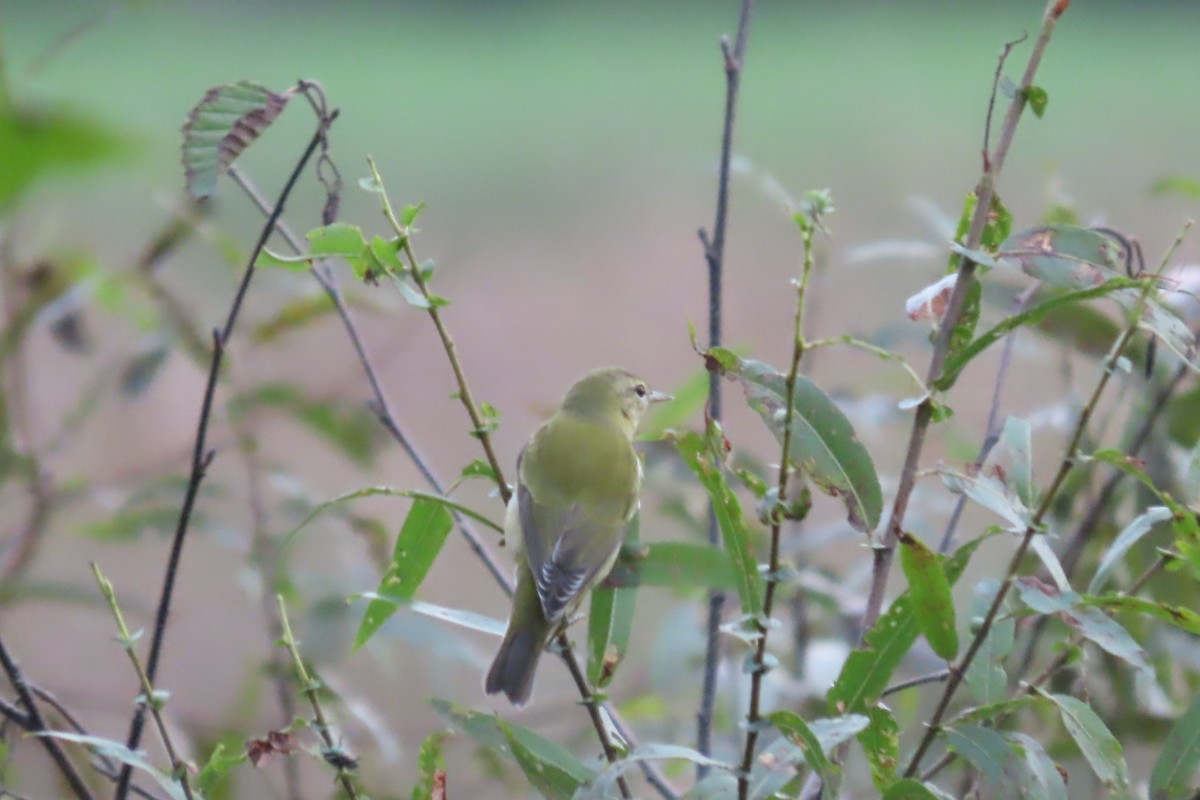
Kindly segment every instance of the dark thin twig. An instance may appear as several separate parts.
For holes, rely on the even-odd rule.
[[[903,526],[908,504],[915,486],[920,459],[934,408],[933,399],[926,397],[916,410],[883,545],[875,549],[870,590],[860,629],[859,641],[864,643],[866,634],[875,624],[881,611],[896,544]],[[1044,13],[1042,26],[1017,91],[1007,110],[996,151],[986,162],[976,190],[976,207],[964,245],[968,249],[978,248],[988,220],[995,191],[994,182],[1001,171],[1026,101],[1026,92],[1033,79],[1055,26],[1066,7],[1066,0],[1051,0]],[[968,290],[973,279],[976,265],[970,258],[962,257],[955,286],[948,303],[931,355],[926,384],[934,387],[940,375],[948,353],[951,336],[961,316]]]
[[[0,640],[0,665],[12,685],[20,703],[24,708],[28,724],[25,729],[34,735],[49,731],[25,679],[16,662],[10,655],[1,638]],[[52,759],[76,798],[80,800],[91,800],[92,795],[73,764],[66,756],[59,742],[51,736],[38,735],[37,738]]]
[[[915,677],[888,687],[881,692],[880,696],[885,697],[902,691],[931,683],[944,682],[952,672],[948,669],[924,675]]]
[[[335,110],[328,118],[321,119],[305,150],[285,183],[252,251],[223,328],[213,333],[212,360],[201,410],[187,487],[165,572],[163,585],[157,609],[146,667],[147,676],[151,683],[155,682],[169,610],[183,547],[197,493],[215,453],[207,449],[207,432],[224,350],[232,332],[255,270],[254,264],[282,214],[287,200],[304,169],[327,135],[329,127],[338,116]],[[131,750],[138,749],[145,721],[145,706],[139,706],[132,720],[126,744]],[[115,796],[117,800],[125,800],[133,767],[127,764],[123,767]]]
[[[720,346],[722,341],[722,324],[724,252],[728,214],[730,167],[739,87],[754,0],[743,0],[734,44],[731,49],[728,37],[723,35],[721,43],[726,79],[726,88],[715,216],[711,241],[703,228],[698,231],[707,265],[709,310],[708,329],[709,348]],[[719,631],[725,602],[724,591],[709,592],[704,667],[700,703],[697,714],[697,751],[706,756],[711,754],[712,726],[716,694],[716,681],[720,655]],[[708,417],[718,423],[722,417],[720,376],[714,372],[709,374]],[[708,511],[708,541],[711,546],[721,546],[715,511],[710,503]],[[710,768],[703,764],[697,764],[697,780],[706,776]]]

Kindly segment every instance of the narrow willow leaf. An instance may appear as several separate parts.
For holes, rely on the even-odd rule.
[[[1007,740],[997,732],[978,725],[968,724],[945,730],[947,745],[950,749],[966,759],[978,770],[987,784],[996,789],[1002,788],[1014,780],[1019,770],[1017,755]]]
[[[997,257],[1015,262],[1030,276],[1056,286],[1078,289],[1098,286],[1121,275],[1125,261],[1124,247],[1114,238],[1097,230],[1067,225],[1043,225],[1021,231],[1005,240],[997,252]]]
[[[933,382],[933,388],[944,391],[951,387],[960,372],[977,356],[1008,333],[1020,327],[1038,325],[1051,318],[1051,313],[1080,302],[1113,294],[1123,289],[1137,288],[1141,285],[1135,280],[1118,276],[1101,285],[1059,294],[1022,313],[1007,318],[975,339],[967,346],[946,360],[941,376]],[[1111,344],[1112,337],[1104,337],[1101,353]],[[1103,330],[1106,335],[1109,330],[1109,326]]]
[[[967,708],[955,715],[951,724],[955,726],[966,723],[987,723],[1043,702],[1041,698],[1035,695],[1022,694],[1015,697],[1003,699],[998,701],[983,705]]]
[[[210,89],[191,111],[183,127],[183,163],[185,168],[187,190],[195,198],[205,198],[213,193],[217,179],[249,145],[253,143],[284,109],[294,90],[279,94],[252,82],[243,80]]]
[[[979,703],[986,705],[998,702],[1007,696],[1008,679],[1002,664],[1012,650],[1015,637],[1015,620],[1005,614],[1003,604],[999,613],[966,672],[966,683],[971,693]],[[976,586],[971,603],[971,619],[976,620],[982,619],[993,602],[999,584],[993,580],[987,580]]]
[[[869,763],[873,783],[878,791],[883,792],[896,782],[899,757],[899,724],[890,710],[882,705],[876,705],[867,712],[869,723],[868,727],[858,734],[857,739]]]
[[[1108,610],[1123,610],[1155,617],[1171,624],[1194,635],[1200,636],[1200,614],[1190,608],[1163,603],[1139,597],[1124,595],[1102,595],[1100,596],[1085,596],[1080,600],[1088,605]]]
[[[1006,419],[1001,435],[1001,440],[1009,458],[1008,483],[1012,486],[1021,502],[1027,507],[1032,506],[1035,500],[1035,490],[1033,480],[1033,462],[1031,426],[1026,419],[1009,415]]]
[[[144,751],[133,751],[122,743],[96,736],[57,731],[41,731],[34,735],[48,737],[85,746],[97,755],[141,770],[151,777],[172,800],[186,800],[186,795],[180,782],[152,765],[146,758]]]
[[[849,420],[826,394],[806,377],[798,374],[792,400],[788,458],[825,493],[842,498],[846,506],[850,525],[869,534],[877,526],[882,510],[882,494],[876,472],[869,454],[858,438]],[[744,392],[749,406],[759,414],[778,441],[782,442],[787,411],[786,377],[762,362],[742,359],[724,348],[714,348],[706,354],[707,361],[738,380]]]
[[[730,770],[731,766],[705,755],[689,747],[671,744],[649,743],[640,746],[615,762],[608,764],[598,775],[591,784],[576,794],[574,800],[602,800],[615,796],[614,791],[617,779],[639,763],[649,761],[682,760],[709,767],[724,770]]]
[[[386,604],[395,610],[400,608],[470,630],[481,632],[498,638],[503,636],[507,627],[507,621],[467,611],[400,597],[396,597],[373,592],[365,592],[350,596],[349,601],[361,599]]]
[[[1043,535],[1035,535],[1031,541],[1031,549],[1040,559],[1059,590],[1065,592],[1071,591],[1071,587],[1063,566]]]
[[[626,654],[632,630],[632,623],[637,594],[635,588],[618,588],[605,584],[595,588],[591,595],[588,619],[588,651],[587,674],[589,682],[595,687],[602,688],[610,682],[617,667]],[[624,548],[636,548],[639,540],[640,515],[635,515],[626,533]]]
[[[562,756],[567,753],[556,744],[550,749],[543,748],[542,744],[551,744],[549,740],[522,738],[516,734],[515,727],[496,717],[496,724],[505,737],[511,754],[532,786],[547,800],[571,800],[585,783],[593,776],[591,770],[573,757],[570,766],[560,763]]]
[[[829,759],[816,735],[800,716],[790,711],[782,710],[769,714],[770,721],[790,743],[796,746],[811,769],[821,777],[824,789],[830,796],[837,797],[841,776],[841,769]]]
[[[1021,758],[1021,778],[1017,788],[1023,790],[1020,796],[1038,800],[1068,800],[1067,788],[1062,773],[1039,742],[1028,735],[1018,732],[1005,732],[1001,734],[1008,740]]]
[[[749,777],[749,798],[765,798],[772,797],[791,781],[795,773],[795,766],[808,759],[807,750],[808,744],[801,745],[796,743],[786,734],[767,745],[758,755]],[[864,730],[869,723],[867,717],[859,714],[849,714],[843,716],[814,720],[806,725],[826,760],[831,750]]]
[[[1200,763],[1200,695],[1198,695],[1175,724],[1163,744],[1152,770],[1150,780],[1150,800],[1183,800],[1194,797],[1195,787],[1194,778]]]
[[[541,764],[546,771],[553,770],[555,779],[572,780],[578,787],[591,782],[596,777],[596,773],[563,747],[527,728],[511,723],[501,721],[498,717],[461,706],[442,699],[435,698],[429,702],[437,713],[465,732],[481,745],[499,754],[513,758],[525,770],[514,750],[514,742],[521,751],[521,758],[529,759],[531,764]]]
[[[746,614],[755,615],[761,612],[763,599],[762,582],[747,526],[740,504],[714,459],[709,443],[713,438],[720,440],[720,435],[710,431],[709,441],[697,434],[670,432],[667,437],[673,443],[683,460],[697,476],[709,495],[727,552],[733,564],[742,608]]]
[[[905,591],[880,617],[865,638],[866,646],[853,650],[844,664],[837,680],[827,695],[829,710],[833,713],[844,713],[850,711],[865,713],[873,706],[887,687],[893,673],[920,633],[909,593]],[[977,547],[987,537],[981,537],[965,544],[951,557],[945,561],[945,575],[951,586],[956,582]]]
[[[1023,532],[1031,522],[1033,515],[1031,511],[997,474],[985,473],[970,475],[944,467],[938,470],[944,484],[953,492],[964,494],[977,504],[1002,517],[1008,524],[1005,529],[1014,532]]]
[[[1095,594],[1103,588],[1111,572],[1129,550],[1135,544],[1158,523],[1172,518],[1172,511],[1164,506],[1155,506],[1149,508],[1126,526],[1107,549],[1087,588],[1087,594]]]
[[[631,546],[626,542],[611,573],[604,581],[605,586],[622,587],[645,586],[735,588],[737,581],[735,568],[728,554],[723,550],[703,544],[687,542],[656,542],[642,546]]]
[[[1024,603],[1040,613],[1055,614],[1078,633],[1107,652],[1125,661],[1150,678],[1154,678],[1155,673],[1147,653],[1121,625],[1098,609],[1085,605],[1081,596],[1073,592],[1061,592],[1032,577],[1024,577],[1017,580],[1015,585]]]
[[[1160,179],[1153,184],[1151,190],[1152,194],[1177,194],[1190,200],[1200,200],[1200,180],[1182,175],[1171,175]]]
[[[891,785],[883,795],[883,800],[942,800],[942,795],[931,790],[929,786],[916,779],[906,778],[898,781]]]
[[[909,592],[917,624],[936,654],[944,660],[951,661],[956,657],[959,645],[956,627],[954,606],[949,583],[937,555],[918,539],[906,532],[900,534],[901,564],[909,585]]]
[[[437,731],[428,735],[421,744],[417,759],[419,779],[412,793],[412,800],[439,800],[434,795],[435,787],[440,783],[444,789],[445,775],[445,763],[442,753],[444,742],[451,737],[450,731]]]
[[[1121,745],[1095,711],[1083,701],[1067,695],[1053,694],[1048,696],[1059,708],[1064,725],[1099,779],[1118,800],[1125,800],[1130,797],[1128,770]]]
[[[401,600],[411,600],[440,551],[453,524],[453,519],[443,504],[419,498],[414,501],[397,538],[392,558],[380,582],[377,593]],[[354,642],[354,649],[360,648],[396,610],[395,604],[379,599],[371,601],[365,612]]]

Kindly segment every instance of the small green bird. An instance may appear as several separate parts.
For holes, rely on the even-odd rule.
[[[667,395],[648,390],[647,383],[626,369],[608,368],[591,371],[570,388],[557,412],[536,431],[518,458],[518,483],[506,511],[505,536],[513,545],[517,578],[508,629],[485,681],[487,694],[504,693],[513,704],[523,705],[528,701],[538,660],[546,645],[577,609],[588,589],[604,578],[614,565],[628,523],[637,508],[642,466],[632,443],[636,428],[650,403],[672,399]]]

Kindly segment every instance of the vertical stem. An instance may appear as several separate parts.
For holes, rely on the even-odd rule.
[[[732,48],[727,37],[721,39],[726,79],[726,90],[716,208],[712,239],[701,229],[699,233],[707,265],[709,296],[708,347],[720,347],[722,340],[723,262],[728,209],[730,165],[739,86],[754,0],[743,0],[735,42]],[[704,755],[710,755],[719,653],[719,631],[725,599],[724,592],[714,591],[709,594],[704,666],[700,705],[697,714],[697,750]],[[720,378],[716,373],[709,373],[708,416],[719,423],[722,413]],[[720,539],[715,512],[710,504],[708,516],[708,541],[711,546],[720,546]],[[707,765],[697,764],[697,779],[703,779],[710,769]]]

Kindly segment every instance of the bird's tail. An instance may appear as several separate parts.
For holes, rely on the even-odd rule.
[[[514,601],[514,613],[502,643],[485,680],[485,692],[490,695],[503,692],[513,705],[522,706],[529,700],[536,668],[549,637],[549,624],[544,620],[532,580],[524,581],[519,578]],[[521,605],[530,610],[517,618],[516,608]],[[523,592],[531,592],[532,597],[521,597]],[[524,599],[529,605],[522,604]]]

